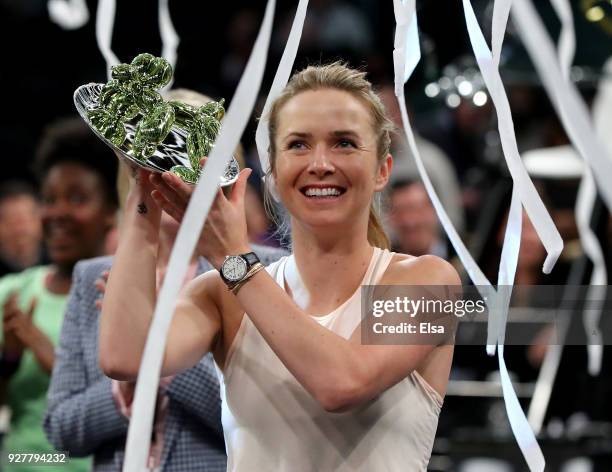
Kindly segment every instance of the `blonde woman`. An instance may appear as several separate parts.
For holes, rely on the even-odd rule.
[[[220,192],[207,219],[197,250],[217,269],[200,276],[187,286],[177,303],[161,372],[167,376],[193,366],[206,352],[212,352],[220,375],[228,471],[426,470],[452,360],[452,345],[362,345],[360,334],[360,286],[366,284],[407,285],[438,285],[459,284],[458,276],[449,264],[433,256],[414,257],[392,253],[373,207],[374,195],[384,189],[393,168],[389,148],[391,126],[381,103],[362,73],[337,64],[308,68],[296,74],[271,109],[269,116],[272,172],[278,193],[291,218],[293,253],[261,271],[248,243],[245,219],[244,196],[249,170],[243,170],[229,198]],[[126,226],[110,276],[102,316],[100,335],[101,366],[108,376],[129,380],[136,377],[155,301],[154,270],[158,227],[162,209],[180,221],[190,189],[171,175],[149,176],[141,171],[139,183],[131,189],[126,210]]]

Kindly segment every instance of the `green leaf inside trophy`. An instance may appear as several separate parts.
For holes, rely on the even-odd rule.
[[[191,184],[196,184],[198,180],[199,176],[199,172],[197,172],[190,168],[183,166],[178,165],[171,168],[171,172],[180,177],[184,181]]]

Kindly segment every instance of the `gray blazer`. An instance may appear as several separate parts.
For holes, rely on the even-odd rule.
[[[75,266],[71,290],[56,355],[48,396],[48,409],[43,423],[48,440],[59,450],[68,452],[73,456],[94,455],[94,468],[95,472],[120,471],[122,466],[128,421],[117,409],[111,392],[111,379],[105,376],[99,367],[98,354],[99,313],[93,304],[100,295],[93,284],[103,271],[111,267],[112,257],[103,257],[80,262]],[[226,456],[220,417],[221,409],[218,381],[210,353],[193,367],[177,375],[166,390],[169,400],[165,423],[164,445],[161,460],[161,470],[169,472],[210,471],[226,471]],[[283,250],[258,246],[252,246],[265,266],[286,254]],[[198,263],[198,275],[212,268],[208,262],[201,258]]]

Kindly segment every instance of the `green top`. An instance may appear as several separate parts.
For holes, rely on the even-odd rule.
[[[51,377],[42,369],[31,350],[25,350],[19,368],[10,379],[7,389],[7,403],[12,412],[10,430],[3,439],[2,470],[8,472],[40,472],[42,463],[8,463],[8,453],[58,453],[46,438],[42,425],[47,406],[47,391]],[[8,296],[15,290],[18,294],[18,303],[23,310],[27,310],[33,297],[38,300],[33,317],[34,324],[47,335],[54,345],[58,343],[68,296],[50,293],[44,286],[45,279],[50,269],[47,265],[28,269],[18,274],[10,274],[0,279],[0,315],[3,315],[3,306]],[[44,471],[77,472],[91,470],[91,458],[82,459],[70,458],[66,463],[55,466],[44,466]],[[3,334],[0,328],[0,343]]]

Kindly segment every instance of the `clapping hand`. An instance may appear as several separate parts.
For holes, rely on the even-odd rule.
[[[18,306],[16,293],[12,293],[8,298],[3,307],[3,317],[4,349],[5,353],[18,353],[22,352],[24,347],[29,346],[31,342],[33,333],[36,328],[33,323],[33,314],[36,307],[36,299],[33,299],[29,307],[26,311],[22,311]]]

